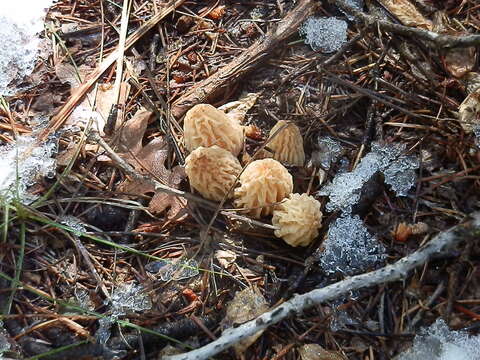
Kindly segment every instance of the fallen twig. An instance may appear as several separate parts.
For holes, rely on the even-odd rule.
[[[435,32],[413,27],[397,24],[387,21],[382,20],[374,16],[366,14],[348,4],[346,0],[332,0],[335,4],[358,19],[367,24],[375,24],[384,30],[407,36],[432,42],[440,48],[444,48],[467,47],[480,45],[480,35],[467,35],[455,36],[444,34],[440,34]]]
[[[179,119],[185,112],[196,104],[209,102],[242,77],[251,71],[268,58],[271,53],[278,49],[279,45],[290,37],[297,31],[299,27],[313,11],[315,7],[315,0],[301,0],[295,8],[289,12],[283,20],[279,22],[278,26],[272,29],[263,37],[257,41],[233,61],[211,76],[198,83],[176,101],[174,103],[172,107],[172,115]]]
[[[296,295],[288,301],[255,319],[235,328],[227,329],[220,338],[198,349],[183,354],[164,357],[164,360],[205,360],[238,343],[248,337],[290,316],[303,311],[311,307],[337,298],[352,291],[375,285],[398,280],[406,277],[411,270],[424,264],[431,259],[444,256],[463,241],[477,238],[480,234],[480,213],[474,213],[469,220],[446,231],[439,234],[422,248],[393,264],[371,272],[351,277],[323,288],[314,290],[301,295]]]

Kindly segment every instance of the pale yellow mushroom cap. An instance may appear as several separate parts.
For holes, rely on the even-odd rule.
[[[263,216],[272,214],[273,210],[273,206],[268,205],[279,202],[289,195],[293,190],[293,181],[292,177],[286,168],[280,163],[273,159],[263,159],[254,161],[247,166],[241,175],[239,181],[241,186],[236,189],[234,194],[235,200],[235,206],[238,208],[255,208],[249,210],[249,214],[257,219]]]
[[[294,247],[299,246],[308,246],[318,235],[318,230],[321,226],[322,213],[320,210],[320,203],[311,196],[304,194],[291,194],[289,198],[277,206],[273,212],[272,224],[280,229],[274,231],[275,236],[281,238],[290,245]]]
[[[240,153],[243,148],[244,140],[243,128],[238,122],[230,118],[222,111],[217,109],[211,105],[207,104],[198,104],[187,112],[184,121],[184,140],[186,148],[190,152],[201,146],[207,147],[216,145],[229,151],[236,156]]]
[[[225,196],[234,183],[242,168],[237,158],[233,156],[230,152],[217,146],[207,147],[199,147],[193,151],[185,160],[185,171],[192,187],[200,193],[205,198],[216,201],[221,201]],[[233,192],[228,197],[233,197]]]
[[[303,166],[305,160],[305,156],[303,144],[303,139],[299,129],[295,124],[290,124],[285,121],[281,120],[271,129],[267,146],[273,150],[274,150],[274,159],[295,166]],[[287,125],[279,133],[274,136],[275,132],[285,125]]]

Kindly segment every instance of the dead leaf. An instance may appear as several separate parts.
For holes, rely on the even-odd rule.
[[[215,253],[215,257],[221,266],[226,269],[227,268],[235,262],[237,257],[236,253],[230,250],[217,250]]]
[[[206,16],[211,19],[214,20],[218,20],[222,18],[225,15],[226,11],[226,6],[224,5],[220,5],[210,11]]]
[[[235,119],[238,123],[242,123],[248,111],[252,108],[259,96],[259,93],[246,93],[248,94],[243,94],[239,100],[227,103],[219,107],[218,109],[226,113],[230,118]]]
[[[443,50],[441,56],[445,69],[453,76],[457,78],[461,78],[470,72],[475,66],[477,58],[477,52],[475,47],[460,47]],[[455,26],[456,24],[451,22],[449,15],[444,11],[438,11],[434,14],[433,27],[433,31],[438,32],[436,33],[462,37],[469,34]]]
[[[176,166],[169,170],[165,167],[165,162],[168,157],[168,148],[166,140],[162,137],[158,137],[150,141],[147,145],[142,147],[142,140],[150,118],[152,114],[144,109],[139,109],[132,119],[127,122],[121,132],[121,141],[123,153],[119,155],[132,166],[139,174],[154,179],[163,184],[175,189],[179,188],[180,184],[186,176],[183,167]],[[186,207],[187,203],[185,199],[161,192],[155,192],[155,186],[147,181],[140,181],[127,178],[117,188],[118,191],[136,195],[141,195],[154,194],[147,209],[154,214],[159,214],[165,212],[168,208],[167,218],[170,220],[174,219],[179,220],[186,215]]]
[[[121,152],[133,152],[131,153],[136,154],[141,150],[142,146],[143,137],[147,128],[149,120],[153,115],[153,112],[147,110],[141,107],[134,115],[130,120],[126,121],[124,125],[121,130],[120,135],[119,148]]]
[[[74,110],[65,123],[66,125],[79,126],[84,127],[92,120],[97,131],[103,135],[103,130],[109,115],[110,111],[115,100],[114,93],[114,87],[110,84],[101,84],[97,87],[97,91],[94,89],[88,93],[83,100]],[[57,76],[61,82],[70,84],[71,88],[71,94],[74,94],[83,82],[88,78],[89,74],[93,72],[93,69],[85,65],[76,68],[70,64],[56,64],[55,71]],[[128,83],[122,83],[122,92],[128,94],[130,86]],[[93,110],[93,104],[95,104],[95,110]]]
[[[477,56],[475,47],[468,47],[464,48],[460,48],[450,49],[446,50],[443,61],[446,69],[450,74],[457,78],[461,78],[472,70],[476,64],[476,60]],[[467,35],[464,33],[462,34],[456,34],[459,35]]]
[[[326,350],[321,346],[317,344],[305,344],[299,349],[299,353],[302,360],[346,360],[339,352],[329,351]]]
[[[80,67],[76,68],[72,65],[67,63],[60,63],[55,66],[55,72],[60,82],[70,84],[72,90],[80,85],[85,79],[93,70],[93,69],[85,65],[81,65]]]
[[[459,107],[459,121],[465,132],[470,133],[476,128],[480,126],[480,89],[477,90],[469,94],[462,103]]]
[[[70,141],[66,149],[62,150],[57,156],[56,159],[58,167],[59,166],[66,166],[71,162],[74,157],[76,153],[78,144],[74,141]]]
[[[268,310],[268,305],[264,297],[256,287],[250,287],[236,293],[233,300],[227,305],[226,313],[224,323],[227,327],[231,327],[235,325],[242,324],[256,318]],[[262,330],[243,340],[234,346],[235,352],[239,355],[241,354],[261,336],[264,330]]]
[[[433,26],[431,21],[425,18],[409,0],[382,0],[380,1],[385,8],[395,16],[403,25],[421,28],[428,30],[432,30]]]

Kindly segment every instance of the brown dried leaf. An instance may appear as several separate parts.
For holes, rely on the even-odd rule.
[[[477,90],[468,95],[459,107],[459,121],[465,132],[470,133],[476,128],[480,126],[480,89]]]
[[[103,134],[103,130],[107,120],[112,105],[114,101],[114,95],[113,97],[114,88],[107,86],[99,86],[95,98],[93,90],[87,94],[85,98],[74,110],[65,123],[67,125],[71,125],[85,127],[92,118],[94,126],[93,127],[101,134]],[[95,111],[92,110],[92,105],[95,99]],[[72,92],[76,91],[72,88]]]
[[[235,294],[234,298],[227,306],[224,322],[226,326],[231,327],[235,325],[241,324],[256,318],[268,310],[268,305],[264,297],[256,287],[247,288]],[[239,355],[241,354],[260,337],[264,330],[260,330],[255,334],[243,340],[234,346],[235,352]]]
[[[448,49],[445,54],[444,58],[444,62],[446,70],[452,75],[457,78],[461,78],[472,70],[476,64],[476,60],[477,56],[475,47],[468,47],[466,48],[462,48]]]
[[[103,130],[113,104],[115,100],[114,93],[114,87],[108,83],[99,85],[97,89],[88,92],[82,102],[78,104],[72,113],[65,122],[66,125],[71,125],[85,127],[92,118],[94,126],[100,134],[103,134]],[[57,76],[61,82],[70,84],[71,88],[71,95],[80,89],[80,85],[86,80],[93,71],[91,67],[84,65],[77,68],[70,64],[61,64],[56,64],[55,71]],[[128,94],[130,86],[128,83],[122,83],[122,93]],[[93,104],[95,104],[95,110],[93,110]]]
[[[167,141],[162,137],[156,138],[149,142],[146,146],[142,147],[141,142],[148,123],[148,119],[153,114],[141,108],[125,126],[122,130],[122,139],[125,139],[123,145],[126,152],[120,155],[126,161],[140,174],[154,179],[174,189],[178,189],[182,181],[186,176],[184,170],[181,166],[176,166],[169,171],[164,165],[168,155]],[[163,192],[155,192],[155,186],[147,181],[132,180],[127,178],[117,187],[118,191],[136,195],[154,194],[149,204],[149,211],[155,214],[160,214],[168,209],[167,218],[179,220],[185,216],[186,200]]]
[[[141,150],[142,146],[143,136],[145,133],[149,120],[152,116],[153,112],[145,110],[147,109],[140,108],[134,115],[131,119],[126,122],[121,130],[119,145],[122,152],[130,152],[136,154]]]
[[[432,22],[424,17],[409,0],[381,0],[380,2],[384,5],[386,9],[396,16],[401,23],[407,26],[419,27],[428,30],[432,30],[433,27]]]
[[[239,123],[242,123],[247,113],[253,106],[256,102],[259,96],[259,93],[247,93],[243,94],[239,100],[227,103],[218,108],[220,110],[226,113],[230,118],[235,120]]]
[[[299,353],[302,360],[346,360],[340,353],[326,350],[321,346],[317,344],[305,344],[299,349]]]
[[[80,85],[84,81],[86,77],[93,69],[85,65],[81,65],[80,67],[76,68],[72,65],[67,63],[60,63],[55,66],[55,72],[59,80],[63,83],[69,83],[72,88],[72,90]]]
[[[214,20],[218,20],[220,19],[225,15],[226,11],[226,7],[225,5],[222,5],[218,6],[209,12],[206,16],[211,19]]]

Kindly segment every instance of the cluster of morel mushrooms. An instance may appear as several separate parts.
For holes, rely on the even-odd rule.
[[[272,224],[276,227],[275,236],[281,238],[291,246],[307,246],[317,237],[321,222],[322,215],[319,202],[307,194],[293,193],[293,177],[282,163],[297,166],[303,166],[305,159],[302,136],[297,126],[281,120],[271,129],[267,145],[274,153],[263,151],[263,158],[249,162],[243,171],[238,157],[244,148],[244,128],[237,119],[208,104],[198,104],[187,112],[184,119],[184,139],[185,147],[190,153],[185,162],[185,170],[191,186],[205,198],[215,201],[223,201],[233,197],[235,207],[257,219],[272,214]]]

